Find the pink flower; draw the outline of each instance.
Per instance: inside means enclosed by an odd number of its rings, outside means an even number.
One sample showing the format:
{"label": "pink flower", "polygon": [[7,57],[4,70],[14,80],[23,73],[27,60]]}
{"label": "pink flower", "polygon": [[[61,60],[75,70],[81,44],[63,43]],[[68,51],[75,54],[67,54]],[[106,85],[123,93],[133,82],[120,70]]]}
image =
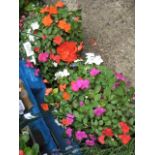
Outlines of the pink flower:
{"label": "pink flower", "polygon": [[88,146],[94,146],[95,144],[96,143],[92,140],[86,140],[85,144]]}
{"label": "pink flower", "polygon": [[70,118],[74,119],[75,116],[72,114],[67,114],[67,117]]}
{"label": "pink flower", "polygon": [[67,119],[69,123],[70,121],[70,125],[73,124],[74,120],[75,119],[67,117],[66,119]]}
{"label": "pink flower", "polygon": [[71,86],[72,90],[76,92],[80,90],[78,89],[82,89],[82,90],[84,89],[88,89],[90,84],[90,81],[86,79],[85,80],[81,78],[76,81],[72,81],[71,83]]}
{"label": "pink flower", "polygon": [[91,140],[95,141],[96,139],[96,137],[94,135],[90,134],[88,135]]}
{"label": "pink flower", "polygon": [[80,101],[80,105],[81,107],[84,106],[84,102],[82,101]]}
{"label": "pink flower", "polygon": [[46,52],[44,53],[40,53],[38,57],[38,60],[41,62],[47,62],[49,54]]}
{"label": "pink flower", "polygon": [[87,80],[83,80],[82,84],[81,89],[88,89],[89,87],[90,81],[86,79]]}
{"label": "pink flower", "polygon": [[81,79],[78,79],[76,82],[77,87],[78,85],[78,88],[81,88],[83,84],[83,79],[79,78]]}
{"label": "pink flower", "polygon": [[40,69],[35,69],[35,73],[34,71],[35,76],[39,76]]}
{"label": "pink flower", "polygon": [[72,137],[72,128],[67,128],[66,131],[66,133],[68,137]]}
{"label": "pink flower", "polygon": [[75,137],[76,135],[76,139],[80,141],[88,137],[87,134],[83,131],[77,131]]}
{"label": "pink flower", "polygon": [[90,70],[90,74],[91,76],[95,76],[101,73],[101,71],[95,68],[94,68]]}
{"label": "pink flower", "polygon": [[115,73],[116,79],[118,80],[125,81],[123,82],[127,81],[127,78],[121,73]]}
{"label": "pink flower", "polygon": [[76,83],[76,82],[73,81],[71,84],[71,87],[74,92],[75,92],[79,91],[79,87],[78,86]]}
{"label": "pink flower", "polygon": [[28,59],[26,61],[26,66],[30,68],[33,68],[34,66],[32,62]]}
{"label": "pink flower", "polygon": [[105,109],[101,107],[98,107],[94,109],[94,114],[97,116],[101,116],[107,111]]}

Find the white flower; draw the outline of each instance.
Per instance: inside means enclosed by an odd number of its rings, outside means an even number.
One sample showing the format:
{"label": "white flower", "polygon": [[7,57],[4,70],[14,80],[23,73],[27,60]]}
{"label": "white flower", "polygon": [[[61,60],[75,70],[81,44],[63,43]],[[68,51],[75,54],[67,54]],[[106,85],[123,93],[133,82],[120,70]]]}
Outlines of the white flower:
{"label": "white flower", "polygon": [[54,67],[57,67],[59,65],[55,62],[53,62]]}
{"label": "white flower", "polygon": [[31,31],[31,29],[29,29],[28,28],[27,33],[30,33]]}
{"label": "white flower", "polygon": [[31,28],[34,30],[39,29],[39,25],[38,22],[35,22],[31,24]]}
{"label": "white flower", "polygon": [[55,80],[59,79],[60,78],[69,76],[70,74],[67,69],[62,70],[64,71],[59,71],[55,73]]}
{"label": "white flower", "polygon": [[86,60],[85,64],[93,64],[93,63],[97,65],[100,65],[103,61],[103,60],[100,55],[96,55],[93,53],[86,53]]}
{"label": "white flower", "polygon": [[30,35],[28,36],[30,41],[34,42],[35,40],[33,35]]}

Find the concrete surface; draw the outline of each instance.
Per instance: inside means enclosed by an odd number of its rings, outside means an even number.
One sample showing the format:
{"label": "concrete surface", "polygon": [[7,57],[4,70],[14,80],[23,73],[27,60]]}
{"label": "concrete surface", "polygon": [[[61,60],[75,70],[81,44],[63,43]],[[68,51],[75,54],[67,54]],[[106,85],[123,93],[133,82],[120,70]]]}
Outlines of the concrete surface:
{"label": "concrete surface", "polygon": [[134,22],[135,16],[134,7],[135,9],[134,0],[65,0],[70,8],[75,5],[74,3],[78,2],[82,8],[83,26],[84,37],[85,47],[86,51],[98,53],[103,57],[105,64],[116,71],[124,73],[129,79],[134,86],[135,74],[135,42],[134,38],[135,36],[134,31],[135,31],[134,27],[135,23]]}

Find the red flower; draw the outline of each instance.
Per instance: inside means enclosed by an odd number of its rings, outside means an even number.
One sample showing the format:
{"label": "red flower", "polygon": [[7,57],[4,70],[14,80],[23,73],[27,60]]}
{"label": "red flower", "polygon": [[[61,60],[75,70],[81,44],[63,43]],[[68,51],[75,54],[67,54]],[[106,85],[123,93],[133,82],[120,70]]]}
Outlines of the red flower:
{"label": "red flower", "polygon": [[33,34],[37,34],[38,32],[38,30],[34,30]]}
{"label": "red flower", "polygon": [[46,40],[47,36],[46,38],[46,35],[42,35],[42,39],[45,40]]}
{"label": "red flower", "polygon": [[121,128],[121,129],[124,134],[129,132],[130,129],[128,125],[124,122],[120,122],[119,124]]}
{"label": "red flower", "polygon": [[23,150],[19,150],[19,155],[25,155],[24,151]]}
{"label": "red flower", "polygon": [[121,139],[122,143],[126,145],[127,144],[128,144],[131,139],[130,135],[122,134],[123,135],[119,135],[117,136]]}
{"label": "red flower", "polygon": [[102,134],[106,136],[112,137],[114,135],[112,129],[110,128],[106,128],[106,129],[102,131]]}
{"label": "red flower", "polygon": [[63,39],[61,36],[56,36],[53,40],[54,43],[58,45],[60,45],[62,43]]}
{"label": "red flower", "polygon": [[34,52],[39,52],[40,48],[39,47],[35,47],[34,50]]}
{"label": "red flower", "polygon": [[68,42],[70,41],[67,41],[65,42],[58,47],[57,48],[57,52],[60,56],[60,59],[66,62],[69,62],[70,63],[76,60],[77,58],[77,43],[72,41]]}
{"label": "red flower", "polygon": [[49,109],[48,104],[44,103],[43,104],[42,102],[41,107],[44,111],[48,111]]}
{"label": "red flower", "polygon": [[65,118],[61,120],[61,122],[64,126],[68,126],[72,124],[73,123],[73,119]]}
{"label": "red flower", "polygon": [[59,64],[60,62],[60,56],[59,55],[55,55],[51,53],[50,55],[50,59],[54,61]]}
{"label": "red flower", "polygon": [[102,135],[98,137],[98,141],[102,144],[105,144],[104,138],[106,137],[103,135]]}

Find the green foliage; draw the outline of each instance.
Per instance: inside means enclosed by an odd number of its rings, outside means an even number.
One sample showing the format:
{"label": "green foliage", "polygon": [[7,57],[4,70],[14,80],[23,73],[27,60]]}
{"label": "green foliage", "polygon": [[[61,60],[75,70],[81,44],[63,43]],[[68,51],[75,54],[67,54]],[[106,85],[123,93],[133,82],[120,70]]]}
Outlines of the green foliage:
{"label": "green foliage", "polygon": [[[31,59],[31,57],[27,57],[25,53],[25,51],[23,45],[24,42],[29,41],[31,42],[32,49],[33,51],[35,47],[39,48],[39,52],[35,52],[35,57],[37,62],[36,66],[40,68],[41,74],[53,85],[54,73],[58,70],[57,66],[56,68],[53,63],[54,61],[50,59],[45,63],[41,63],[38,61],[38,57],[39,53],[46,52],[56,54],[56,50],[58,46],[53,41],[54,37],[59,36],[63,37],[63,42],[68,41],[72,41],[77,42],[77,46],[82,42],[83,38],[82,31],[82,27],[81,10],[73,11],[69,11],[67,7],[61,8],[58,9],[58,14],[52,16],[53,23],[48,27],[44,26],[42,22],[42,20],[45,16],[45,14],[41,14],[40,11],[43,6],[41,7],[38,5],[34,5],[33,3],[29,3],[25,8],[26,11],[30,13],[30,15],[25,19],[23,28],[20,32],[20,45],[19,49],[21,57],[27,59]],[[62,19],[67,20],[65,21],[71,25],[71,29],[68,33],[61,29],[57,26],[59,20],[63,20]],[[39,26],[37,33],[33,33],[36,31],[31,28],[31,24],[35,22],[38,22]],[[67,65],[65,62],[61,61],[59,65],[59,70],[60,69]],[[33,41],[29,40],[29,36],[33,36],[35,41]],[[74,20],[77,16],[79,18],[78,23]],[[46,38],[45,40],[41,37],[45,34]]]}
{"label": "green foliage", "polygon": [[29,145],[27,144],[30,138],[28,134],[21,134],[19,138],[19,149],[24,151],[25,155],[38,155],[39,151],[39,145],[37,144],[36,143],[31,146],[27,146]]}
{"label": "green foliage", "polygon": [[[70,92],[71,96],[72,96],[69,101],[65,102],[62,96],[62,93],[59,89],[56,94],[55,91],[45,99],[49,103],[54,103],[50,106],[54,111],[55,115],[58,117],[59,121],[66,117],[67,113],[71,113],[75,115],[75,121],[72,125],[75,131],[80,130],[84,130],[88,134],[92,133],[96,135],[96,136],[100,136],[103,129],[107,128],[111,128],[115,135],[121,134],[120,129],[119,122],[124,121],[129,125],[130,129],[130,135],[134,135],[134,100],[132,99],[134,94],[134,88],[126,86],[125,82],[117,80],[114,74],[111,70],[104,66],[86,65],[81,62],[78,63],[76,68],[69,67],[67,68],[70,74],[70,76],[66,78],[59,79],[57,84],[66,84],[67,86],[65,91]],[[90,80],[90,88],[86,90],[80,90],[77,92],[71,91],[71,82],[77,80],[79,77]],[[93,108],[98,107],[102,107],[107,110],[104,115],[100,117],[95,116],[93,112]],[[94,77],[91,77],[89,72],[94,67],[102,72],[100,74]],[[120,141],[116,136],[115,140],[107,143],[111,146],[121,145]],[[61,107],[56,108],[55,103],[59,102]],[[116,81],[120,83],[118,87],[114,87]],[[80,107],[80,101],[84,101],[84,106]]]}

